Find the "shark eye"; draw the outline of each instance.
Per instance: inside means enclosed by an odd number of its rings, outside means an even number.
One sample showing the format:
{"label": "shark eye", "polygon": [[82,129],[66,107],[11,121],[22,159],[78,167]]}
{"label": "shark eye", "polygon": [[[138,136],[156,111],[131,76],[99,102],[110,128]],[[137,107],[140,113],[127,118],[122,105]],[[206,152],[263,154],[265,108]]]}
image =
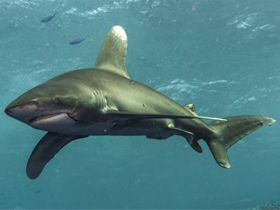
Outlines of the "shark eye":
{"label": "shark eye", "polygon": [[56,104],[60,102],[60,101],[59,97],[54,97],[53,100],[55,104],[56,102]]}

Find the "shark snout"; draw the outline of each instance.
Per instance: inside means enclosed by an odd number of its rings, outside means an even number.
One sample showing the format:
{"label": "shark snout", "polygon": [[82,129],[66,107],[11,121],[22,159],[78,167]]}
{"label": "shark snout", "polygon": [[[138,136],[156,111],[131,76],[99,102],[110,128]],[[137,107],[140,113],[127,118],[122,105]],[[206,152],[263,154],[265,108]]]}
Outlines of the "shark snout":
{"label": "shark snout", "polygon": [[5,112],[7,115],[25,123],[28,123],[29,120],[39,115],[39,111],[40,113],[38,103],[37,101],[31,101],[29,102],[17,105],[13,104],[13,102],[6,107]]}

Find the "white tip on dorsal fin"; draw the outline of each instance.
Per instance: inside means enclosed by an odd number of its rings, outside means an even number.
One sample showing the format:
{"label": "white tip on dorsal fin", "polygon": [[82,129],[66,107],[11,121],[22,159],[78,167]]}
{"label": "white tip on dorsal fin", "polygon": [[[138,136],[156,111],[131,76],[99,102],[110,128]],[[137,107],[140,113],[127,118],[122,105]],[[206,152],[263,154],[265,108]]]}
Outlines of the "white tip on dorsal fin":
{"label": "white tip on dorsal fin", "polygon": [[126,69],[126,61],[125,57],[127,53],[127,38],[126,34],[124,30],[121,26],[114,26],[108,33],[104,41],[97,60],[95,66],[93,67],[97,68],[126,77],[126,78],[131,79]]}

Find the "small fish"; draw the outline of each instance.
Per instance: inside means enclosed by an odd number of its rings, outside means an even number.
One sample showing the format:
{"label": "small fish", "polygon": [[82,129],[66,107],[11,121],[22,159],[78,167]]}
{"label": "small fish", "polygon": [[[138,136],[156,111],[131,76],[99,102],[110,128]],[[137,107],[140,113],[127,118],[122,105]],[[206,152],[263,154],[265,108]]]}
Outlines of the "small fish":
{"label": "small fish", "polygon": [[57,12],[55,12],[54,15],[46,17],[41,20],[42,23],[49,22],[51,20],[53,19],[51,18],[54,18]]}
{"label": "small fish", "polygon": [[90,36],[88,35],[84,38],[78,38],[73,40],[68,44],[70,45],[74,45],[79,43],[85,40]]}

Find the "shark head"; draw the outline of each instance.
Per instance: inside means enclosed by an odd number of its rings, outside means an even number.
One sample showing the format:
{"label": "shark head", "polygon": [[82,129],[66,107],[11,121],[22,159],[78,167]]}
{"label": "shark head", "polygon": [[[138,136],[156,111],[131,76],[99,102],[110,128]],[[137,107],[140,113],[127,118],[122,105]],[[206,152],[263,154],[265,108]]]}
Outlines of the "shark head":
{"label": "shark head", "polygon": [[73,82],[73,77],[70,76],[76,72],[69,72],[62,76],[57,77],[37,86],[21,95],[6,107],[5,112],[7,115],[27,124],[34,128],[42,130],[62,133],[67,132],[78,123],[83,123],[91,113],[91,115],[100,113],[101,107],[99,106],[103,106],[102,100],[98,98],[98,94],[93,94],[93,92],[77,81]]}
{"label": "shark head", "polygon": [[[12,102],[6,107],[5,112],[8,116],[12,117],[33,127],[42,130],[54,130],[56,126],[64,127],[62,126],[70,123],[74,124],[75,120],[72,116],[75,111],[75,106],[77,102],[77,98],[74,94],[68,95],[66,90],[61,90],[61,86],[56,85],[54,86],[44,85],[40,85],[23,94],[16,99]],[[59,93],[54,90],[60,90]]]}

